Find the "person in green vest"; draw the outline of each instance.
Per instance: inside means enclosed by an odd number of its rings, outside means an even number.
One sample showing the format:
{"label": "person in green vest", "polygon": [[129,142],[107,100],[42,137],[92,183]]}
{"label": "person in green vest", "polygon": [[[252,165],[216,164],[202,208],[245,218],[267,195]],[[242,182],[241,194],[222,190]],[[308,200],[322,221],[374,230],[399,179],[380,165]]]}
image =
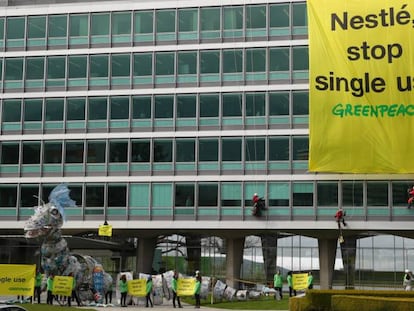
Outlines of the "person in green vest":
{"label": "person in green vest", "polygon": [[296,290],[294,290],[293,282],[292,271],[289,271],[287,275],[287,281],[289,289],[289,295],[290,297],[295,296],[296,296]]}
{"label": "person in green vest", "polygon": [[199,271],[197,274],[196,272],[196,281],[194,290],[195,304],[195,308],[200,308],[201,302],[200,300],[201,284],[202,279],[200,273],[199,275]]}
{"label": "person in green vest", "polygon": [[311,270],[308,274],[307,288],[309,289],[313,289],[313,276]]}
{"label": "person in green vest", "polygon": [[176,271],[174,271],[174,273],[171,285],[173,294],[173,307],[176,308],[176,300],[178,304],[179,309],[180,308],[182,308],[180,300],[180,298],[177,294],[177,288],[178,272]]}
{"label": "person in green vest", "polygon": [[43,276],[39,269],[38,269],[35,276],[34,293],[34,297],[35,301],[37,299],[39,305],[41,302],[41,288],[43,277]]}
{"label": "person in green vest", "polygon": [[146,307],[149,307],[149,303],[153,308],[153,303],[151,299],[152,289],[153,285],[152,280],[152,276],[148,276],[146,284]]}
{"label": "person in green vest", "polygon": [[75,278],[73,273],[70,273],[69,276],[72,277],[72,287],[71,296],[67,298],[68,302],[68,306],[71,306],[71,303],[72,299],[75,299],[77,303],[78,306],[81,306],[81,303],[78,297],[76,290],[76,278]]}
{"label": "person in green vest", "polygon": [[121,295],[121,301],[120,299],[121,307],[126,307],[126,301],[128,290],[128,286],[126,276],[127,275],[123,274],[120,279],[119,286],[119,291]]}
{"label": "person in green vest", "polygon": [[47,304],[53,305],[53,302],[54,296],[52,292],[53,290],[54,279],[54,275],[52,274],[50,274],[47,280]]}
{"label": "person in green vest", "polygon": [[276,274],[274,274],[274,288],[276,291],[275,295],[275,299],[283,299],[282,289],[283,285],[283,278],[281,274],[280,270],[277,270]]}

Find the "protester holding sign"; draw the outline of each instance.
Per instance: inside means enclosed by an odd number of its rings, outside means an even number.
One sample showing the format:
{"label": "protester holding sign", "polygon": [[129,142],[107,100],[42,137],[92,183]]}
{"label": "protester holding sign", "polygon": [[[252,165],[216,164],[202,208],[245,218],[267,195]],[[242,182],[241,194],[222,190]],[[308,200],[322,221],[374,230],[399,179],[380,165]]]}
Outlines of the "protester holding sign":
{"label": "protester holding sign", "polygon": [[290,297],[295,296],[296,296],[296,290],[294,289],[293,282],[292,271],[289,271],[287,275],[287,281],[289,289],[289,295]]}
{"label": "protester holding sign", "polygon": [[176,308],[176,304],[175,302],[177,301],[179,309],[180,308],[182,308],[180,300],[180,298],[177,294],[177,285],[178,275],[177,271],[174,271],[174,273],[171,285],[172,290],[173,294],[173,307]]}
{"label": "protester holding sign", "polygon": [[146,307],[149,307],[149,303],[153,308],[153,303],[151,299],[152,290],[153,286],[152,279],[152,275],[148,276],[146,286]]}
{"label": "protester holding sign", "polygon": [[123,274],[120,279],[119,286],[119,290],[121,294],[121,298],[120,303],[121,303],[121,307],[126,307],[126,301],[128,290],[128,285],[127,281],[126,276],[127,275]]}
{"label": "protester holding sign", "polygon": [[35,301],[37,299],[39,305],[41,302],[41,288],[43,277],[43,276],[39,269],[38,268],[35,278],[34,293],[34,297]]}
{"label": "protester holding sign", "polygon": [[199,273],[196,273],[196,282],[194,290],[195,304],[195,308],[200,308],[201,303],[200,299],[201,283],[202,279]]}
{"label": "protester holding sign", "polygon": [[309,272],[308,275],[308,282],[307,280],[308,289],[313,289],[313,277],[312,272]]}
{"label": "protester holding sign", "polygon": [[52,273],[48,278],[47,281],[47,304],[53,305],[53,300],[54,296],[52,292],[53,291],[54,277]]}

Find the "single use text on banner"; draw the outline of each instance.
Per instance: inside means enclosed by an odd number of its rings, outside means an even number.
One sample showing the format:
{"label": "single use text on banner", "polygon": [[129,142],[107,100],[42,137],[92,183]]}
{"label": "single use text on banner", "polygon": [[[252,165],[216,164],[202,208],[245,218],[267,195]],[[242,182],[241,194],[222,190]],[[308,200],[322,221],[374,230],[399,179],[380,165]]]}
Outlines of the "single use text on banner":
{"label": "single use text on banner", "polygon": [[22,265],[4,264],[0,264],[0,295],[15,295],[32,296],[34,289],[34,281],[35,275],[36,265]]}

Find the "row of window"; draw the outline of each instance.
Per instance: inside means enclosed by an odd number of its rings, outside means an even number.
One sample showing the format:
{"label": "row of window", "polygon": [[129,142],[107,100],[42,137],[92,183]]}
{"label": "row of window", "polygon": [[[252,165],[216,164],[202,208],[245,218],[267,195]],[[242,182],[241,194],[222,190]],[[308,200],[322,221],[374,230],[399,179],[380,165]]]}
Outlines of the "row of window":
{"label": "row of window", "polygon": [[0,63],[0,71],[5,73],[0,78],[5,82],[4,88],[26,88],[61,87],[66,86],[70,87],[93,86],[154,84],[179,83],[230,81],[238,81],[275,80],[290,79],[290,71],[308,71],[309,67],[308,58],[308,47],[302,46],[289,47],[238,49],[162,52],[109,54],[25,57],[13,58],[4,58]]}
{"label": "row of window", "polygon": [[[286,207],[293,206],[314,207],[330,207],[345,206],[351,214],[353,208],[359,209],[365,206],[375,207],[406,206],[406,192],[409,182],[397,181],[390,182],[382,181],[354,181],[282,182],[270,182],[258,181],[256,182],[188,182],[166,183],[127,183],[69,184],[70,194],[79,207],[99,207],[102,214],[104,207],[117,207],[123,209],[149,208],[196,207],[251,207],[251,200],[253,193],[257,193],[266,198],[268,207]],[[41,204],[39,197],[46,200],[51,190],[54,186],[46,184],[0,184],[0,207],[32,207]]]}
{"label": "row of window", "polygon": [[150,10],[144,11],[128,11],[47,15],[13,16],[0,19],[0,44],[8,49],[38,48],[95,45],[109,45],[124,44],[166,41],[191,41],[203,39],[211,40],[224,38],[281,36],[300,35],[307,35],[306,3],[283,3],[279,4],[240,5],[231,6]]}
{"label": "row of window", "polygon": [[203,119],[220,118],[236,118],[241,122],[243,116],[247,118],[269,116],[282,116],[297,115],[307,116],[309,111],[308,105],[309,101],[308,91],[281,91],[275,92],[217,93],[183,94],[170,95],[136,96],[91,97],[61,98],[4,99],[1,103],[2,123],[19,122],[30,123],[44,121],[72,121],[123,120],[182,119],[193,120],[197,118]]}
{"label": "row of window", "polygon": [[20,164],[93,163],[139,163],[180,162],[184,163],[205,162],[234,162],[271,161],[308,160],[308,137],[296,136],[275,136],[273,137],[246,137],[198,138],[154,139],[110,140],[91,140],[83,141],[77,140],[55,141],[24,141],[20,142],[10,141],[1,143],[1,165]]}

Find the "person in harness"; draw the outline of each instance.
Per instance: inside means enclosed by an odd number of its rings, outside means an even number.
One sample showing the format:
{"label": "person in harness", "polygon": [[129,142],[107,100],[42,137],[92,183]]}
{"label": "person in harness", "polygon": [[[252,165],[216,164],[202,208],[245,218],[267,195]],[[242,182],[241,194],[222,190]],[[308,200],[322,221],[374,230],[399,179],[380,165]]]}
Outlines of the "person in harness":
{"label": "person in harness", "polygon": [[407,208],[409,209],[411,208],[413,203],[414,203],[414,186],[412,187],[411,187],[407,190],[408,198],[408,204]]}
{"label": "person in harness", "polygon": [[338,227],[338,229],[341,229],[341,221],[343,225],[343,226],[347,226],[347,225],[344,218],[346,216],[346,212],[340,207],[337,211],[334,217],[335,217]]}
{"label": "person in harness", "polygon": [[253,204],[253,206],[252,215],[255,216],[259,217],[262,215],[262,211],[265,210],[266,210],[265,201],[262,197],[259,197],[257,193],[254,193],[252,200]]}

